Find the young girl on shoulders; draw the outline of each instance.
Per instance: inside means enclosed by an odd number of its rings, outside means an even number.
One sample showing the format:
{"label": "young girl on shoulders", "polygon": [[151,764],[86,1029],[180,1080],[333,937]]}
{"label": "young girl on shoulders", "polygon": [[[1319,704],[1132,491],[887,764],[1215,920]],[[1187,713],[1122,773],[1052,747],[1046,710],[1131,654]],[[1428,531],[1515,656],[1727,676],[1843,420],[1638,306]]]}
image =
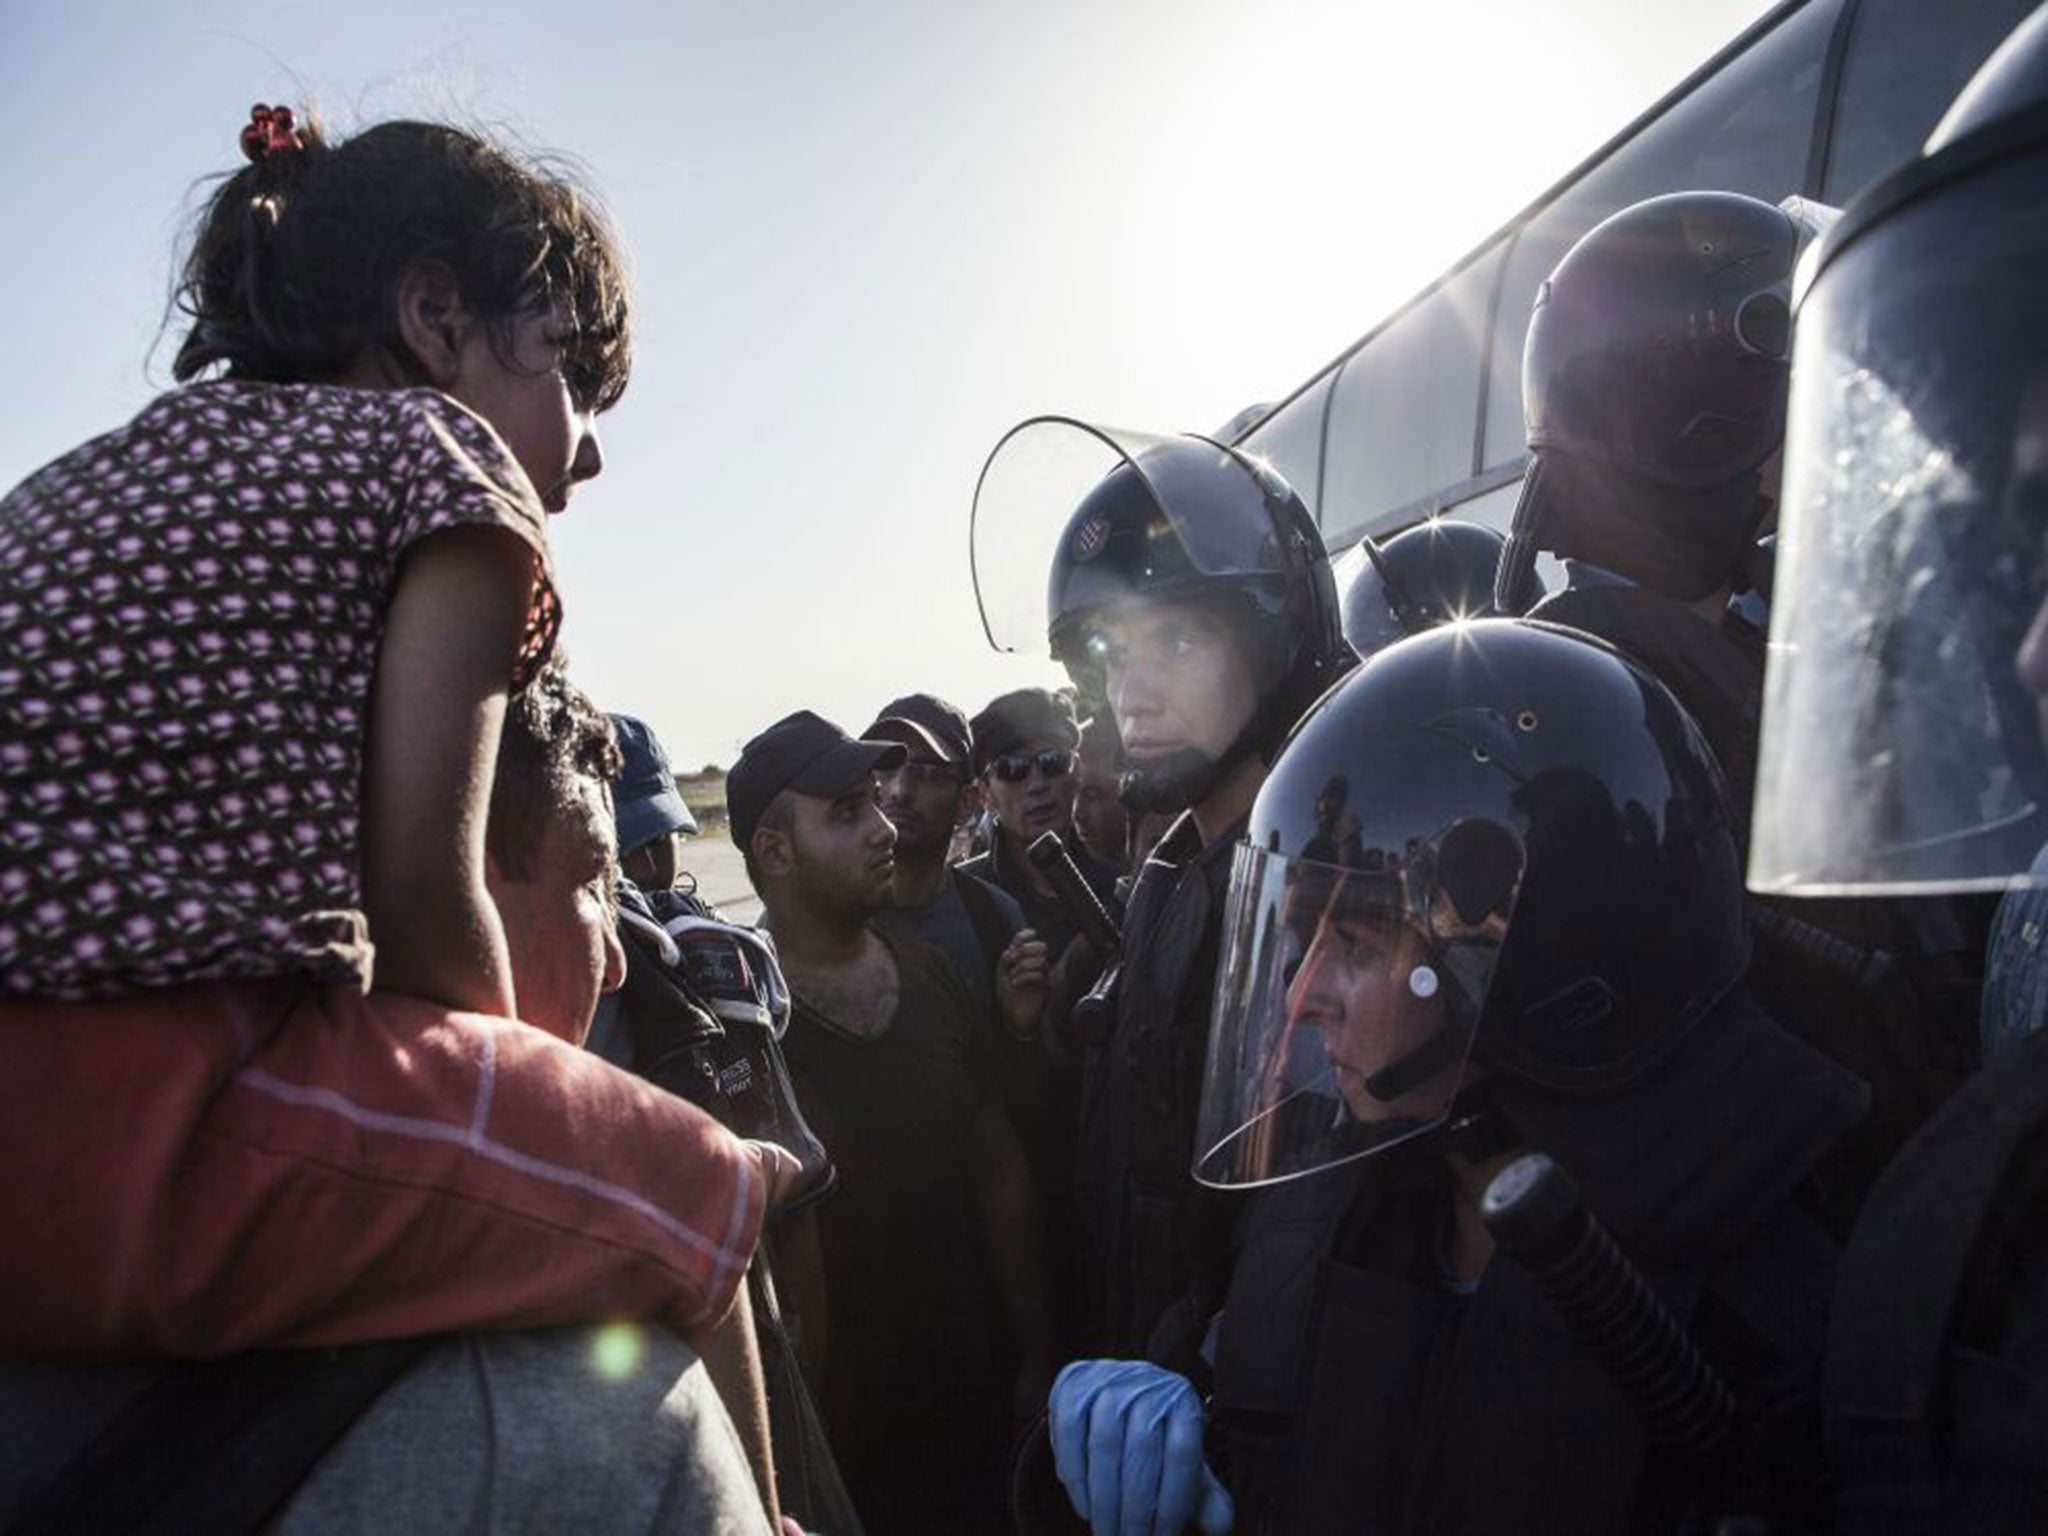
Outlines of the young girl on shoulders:
{"label": "young girl on shoulders", "polygon": [[522,1024],[503,928],[484,886],[486,813],[504,705],[550,654],[559,620],[545,525],[602,465],[593,418],[620,397],[629,367],[628,295],[613,235],[585,193],[473,134],[433,123],[387,122],[337,144],[281,109],[256,108],[242,141],[248,163],[221,183],[203,213],[178,293],[189,324],[173,368],[183,386],[32,476],[0,503],[0,1157],[10,1172],[0,1191],[0,1351],[92,1356],[183,1354],[637,1314],[699,1330],[729,1307],[762,1219],[762,1155],[693,1110]]}

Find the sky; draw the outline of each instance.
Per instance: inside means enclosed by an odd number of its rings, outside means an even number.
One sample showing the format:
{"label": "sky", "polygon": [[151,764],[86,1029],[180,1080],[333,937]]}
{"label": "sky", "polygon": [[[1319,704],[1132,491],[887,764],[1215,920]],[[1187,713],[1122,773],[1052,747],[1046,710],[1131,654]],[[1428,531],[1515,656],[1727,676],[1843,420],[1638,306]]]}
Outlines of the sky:
{"label": "sky", "polygon": [[312,103],[339,133],[391,116],[447,117],[576,160],[623,230],[637,287],[636,374],[622,403],[599,422],[608,467],[553,525],[573,675],[605,706],[651,720],[679,770],[729,763],[748,736],[794,708],[812,707],[857,732],[889,698],[922,688],[973,710],[1006,688],[1059,681],[1049,663],[993,653],[977,619],[968,564],[969,509],[980,465],[1011,424],[1048,411],[1133,429],[1213,431],[1246,404],[1283,397],[1767,10],[1766,0],[1441,0],[1265,0],[586,0],[577,6],[423,0],[4,0],[0,34],[0,204],[11,211],[0,271],[15,359],[0,400],[0,487],[128,416],[167,386],[177,331],[163,329],[175,248],[207,177],[233,169],[251,102]]}

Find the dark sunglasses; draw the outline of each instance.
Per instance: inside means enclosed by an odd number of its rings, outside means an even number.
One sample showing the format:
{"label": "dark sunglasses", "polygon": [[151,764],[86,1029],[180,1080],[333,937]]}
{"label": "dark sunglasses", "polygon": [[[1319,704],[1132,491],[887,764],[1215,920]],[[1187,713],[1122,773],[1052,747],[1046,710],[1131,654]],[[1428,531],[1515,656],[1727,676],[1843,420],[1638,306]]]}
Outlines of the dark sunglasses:
{"label": "dark sunglasses", "polygon": [[1027,779],[1034,765],[1048,779],[1061,777],[1070,772],[1074,764],[1075,754],[1071,749],[1045,749],[1035,753],[1008,753],[993,759],[989,766],[995,777],[1001,781],[1015,783]]}

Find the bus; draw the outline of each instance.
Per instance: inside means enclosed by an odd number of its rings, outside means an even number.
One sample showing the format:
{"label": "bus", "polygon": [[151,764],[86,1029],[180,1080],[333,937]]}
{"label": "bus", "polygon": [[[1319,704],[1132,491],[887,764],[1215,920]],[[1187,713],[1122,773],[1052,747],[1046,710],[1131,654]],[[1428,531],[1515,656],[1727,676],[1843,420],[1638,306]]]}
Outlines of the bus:
{"label": "bus", "polygon": [[1520,382],[1523,347],[1537,288],[1573,243],[1604,218],[1647,197],[1685,190],[1733,190],[1775,203],[1793,194],[1837,205],[1916,152],[1951,100],[2037,0],[1788,0],[1765,15],[1640,117],[1284,399],[1229,434],[1236,444],[1267,459],[1292,483],[1316,517],[1331,551],[1443,514],[1506,530],[1527,464]]}

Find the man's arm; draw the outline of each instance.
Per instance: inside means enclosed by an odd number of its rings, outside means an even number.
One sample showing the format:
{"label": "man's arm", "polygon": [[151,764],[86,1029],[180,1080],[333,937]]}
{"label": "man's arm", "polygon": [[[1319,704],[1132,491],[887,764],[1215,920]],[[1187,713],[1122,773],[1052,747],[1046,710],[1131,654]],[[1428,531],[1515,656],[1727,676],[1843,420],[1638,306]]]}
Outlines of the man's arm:
{"label": "man's arm", "polygon": [[719,1322],[699,1332],[692,1341],[733,1423],[747,1457],[772,1528],[780,1526],[764,1376],[748,1291],[742,1284],[733,1305]]}
{"label": "man's arm", "polygon": [[[774,1258],[776,1283],[784,1299],[796,1356],[815,1397],[827,1402],[826,1364],[830,1322],[823,1253],[814,1204],[777,1216],[768,1235]],[[837,1128],[821,1095],[805,1092],[802,1077],[792,1072],[792,1085],[806,1121],[827,1152],[837,1144]]]}

